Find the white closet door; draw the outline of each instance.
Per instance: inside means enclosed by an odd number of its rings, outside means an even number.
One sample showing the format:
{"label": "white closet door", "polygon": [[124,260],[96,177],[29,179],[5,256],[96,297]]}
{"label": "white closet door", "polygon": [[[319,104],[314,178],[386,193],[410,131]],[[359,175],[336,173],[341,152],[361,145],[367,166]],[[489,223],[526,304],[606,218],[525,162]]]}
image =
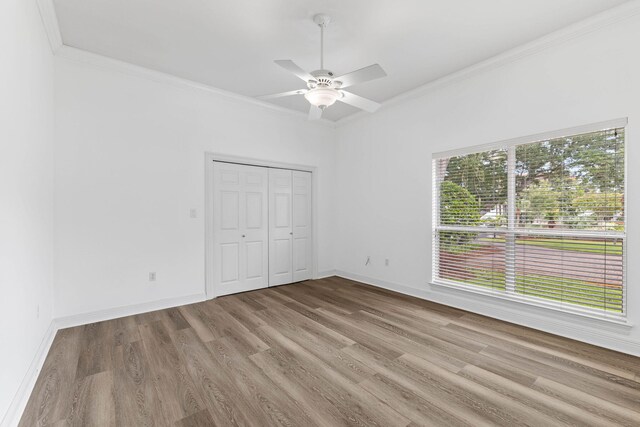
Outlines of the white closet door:
{"label": "white closet door", "polygon": [[269,169],[269,286],[293,283],[292,254],[292,170]]}
{"label": "white closet door", "polygon": [[216,296],[268,287],[268,168],[241,165],[218,162],[214,162],[214,222],[213,229],[214,251],[214,292]]}
{"label": "white closet door", "polygon": [[293,171],[293,276],[293,281],[295,282],[312,279],[312,264],[312,193],[312,174],[309,172]]}

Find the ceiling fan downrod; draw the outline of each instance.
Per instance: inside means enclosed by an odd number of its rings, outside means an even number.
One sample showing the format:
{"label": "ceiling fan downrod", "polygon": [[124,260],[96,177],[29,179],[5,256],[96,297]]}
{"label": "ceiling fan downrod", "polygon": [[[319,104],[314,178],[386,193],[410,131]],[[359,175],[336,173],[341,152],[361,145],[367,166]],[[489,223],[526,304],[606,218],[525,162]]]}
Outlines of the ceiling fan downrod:
{"label": "ceiling fan downrod", "polygon": [[313,20],[320,28],[321,33],[320,48],[320,69],[324,71],[324,57],[323,53],[324,43],[324,30],[331,21],[330,15],[322,14],[317,14],[313,16]]}

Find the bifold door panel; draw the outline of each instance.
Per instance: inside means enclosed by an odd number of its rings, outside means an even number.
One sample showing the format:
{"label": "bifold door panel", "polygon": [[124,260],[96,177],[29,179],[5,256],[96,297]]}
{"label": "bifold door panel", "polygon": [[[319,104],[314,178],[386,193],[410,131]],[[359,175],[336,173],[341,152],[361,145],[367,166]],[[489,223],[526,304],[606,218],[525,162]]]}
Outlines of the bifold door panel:
{"label": "bifold door panel", "polygon": [[270,169],[269,174],[269,285],[274,286],[293,282],[292,256],[292,237],[293,233],[292,216],[292,170]]}
{"label": "bifold door panel", "polygon": [[292,208],[293,226],[293,282],[307,280],[312,278],[312,229],[311,225],[312,217],[311,183],[312,175],[310,172],[292,171],[293,191],[293,204]]}
{"label": "bifold door panel", "polygon": [[217,296],[268,287],[268,168],[214,162],[214,234],[214,288]]}
{"label": "bifold door panel", "polygon": [[213,231],[213,254],[214,294],[218,296],[312,279],[312,174],[308,172],[218,162],[214,162]]}

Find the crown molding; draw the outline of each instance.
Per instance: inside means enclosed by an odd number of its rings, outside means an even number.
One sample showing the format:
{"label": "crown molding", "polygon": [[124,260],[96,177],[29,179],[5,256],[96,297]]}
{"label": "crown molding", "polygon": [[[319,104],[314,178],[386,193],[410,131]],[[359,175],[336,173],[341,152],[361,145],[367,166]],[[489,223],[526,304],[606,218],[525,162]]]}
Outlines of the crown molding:
{"label": "crown molding", "polygon": [[[640,14],[640,0],[632,0],[554,32],[437,79],[382,102],[381,110],[424,95],[435,90],[454,84],[491,70],[519,61],[543,51],[597,31]],[[45,30],[54,54],[67,59],[121,72],[159,82],[200,90],[228,98],[238,100],[297,117],[306,119],[306,113],[278,106],[274,104],[207,85],[125,62],[68,46],[63,44],[53,0],[36,0],[39,8]],[[368,116],[371,114],[361,111],[334,121],[323,119],[311,123],[336,128]]]}
{"label": "crown molding", "polygon": [[[168,84],[178,87],[193,89],[254,105],[289,115],[307,121],[307,114],[302,112],[278,106],[271,103],[247,96],[224,90],[218,88],[147,68],[111,58],[69,46],[63,43],[53,0],[36,0],[43,24],[46,33],[53,53],[58,57],[77,62],[91,65],[96,67],[124,73],[160,83]],[[319,119],[308,123],[326,127],[335,128],[335,122],[325,119]]]}
{"label": "crown molding", "polygon": [[[566,27],[482,61],[395,96],[381,103],[382,107],[378,111],[424,95],[435,90],[457,83],[475,76],[507,65],[524,59],[551,48],[611,26],[640,14],[640,0],[631,0],[616,7],[609,9]],[[361,111],[350,115],[336,121],[336,128],[368,116],[365,112]]]}
{"label": "crown molding", "polygon": [[[246,104],[250,104],[289,115],[307,121],[307,114],[302,112],[278,106],[274,104],[256,99],[248,96],[242,95],[197,82],[122,61],[66,45],[62,45],[56,53],[56,56],[71,61],[86,64],[99,68],[110,70],[142,78],[159,83],[167,84],[178,87],[193,89],[234,100],[240,101]],[[309,122],[309,123],[328,127],[335,128],[335,122],[324,119]]]}
{"label": "crown molding", "polygon": [[49,41],[52,52],[56,54],[63,45],[61,34],[55,9],[53,2],[53,0],[36,0],[45,31]]}

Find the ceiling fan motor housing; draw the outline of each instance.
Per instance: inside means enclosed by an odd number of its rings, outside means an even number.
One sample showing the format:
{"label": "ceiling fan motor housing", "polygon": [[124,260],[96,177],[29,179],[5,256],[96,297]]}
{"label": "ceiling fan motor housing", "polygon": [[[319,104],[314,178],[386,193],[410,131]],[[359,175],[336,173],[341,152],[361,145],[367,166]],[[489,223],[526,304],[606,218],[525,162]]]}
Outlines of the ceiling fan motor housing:
{"label": "ceiling fan motor housing", "polygon": [[316,70],[310,73],[314,78],[316,80],[309,81],[307,86],[310,90],[305,95],[305,97],[311,104],[316,106],[323,110],[328,106],[333,105],[335,101],[342,98],[342,93],[336,89],[340,88],[341,82],[333,81],[333,72],[322,69],[320,70]]}
{"label": "ceiling fan motor housing", "polygon": [[330,88],[338,88],[341,86],[341,82],[333,80],[334,72],[327,70],[316,70],[310,73],[316,80],[308,82],[309,90],[317,87]]}

